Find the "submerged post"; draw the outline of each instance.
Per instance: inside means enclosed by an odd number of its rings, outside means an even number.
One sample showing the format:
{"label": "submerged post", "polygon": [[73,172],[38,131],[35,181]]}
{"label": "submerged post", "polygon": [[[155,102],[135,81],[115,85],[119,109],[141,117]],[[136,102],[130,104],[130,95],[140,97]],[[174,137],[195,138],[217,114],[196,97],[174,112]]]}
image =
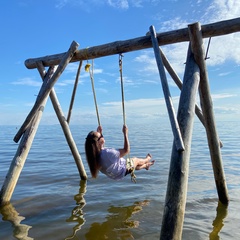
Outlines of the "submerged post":
{"label": "submerged post", "polygon": [[215,181],[219,199],[223,204],[228,204],[229,200],[224,171],[222,162],[220,145],[218,136],[216,128],[215,120],[213,110],[213,105],[211,97],[207,71],[206,64],[204,58],[204,49],[201,30],[201,27],[199,23],[189,25],[189,34],[192,46],[192,50],[194,54],[194,58],[200,69],[200,83],[199,88],[200,100],[204,118],[208,142],[211,158],[214,173]]}
{"label": "submerged post", "polygon": [[[78,150],[75,142],[73,138],[67,121],[64,116],[64,114],[62,110],[56,94],[54,88],[52,88],[52,90],[50,92],[50,98],[52,102],[54,109],[59,120],[60,124],[62,128],[66,139],[71,151],[78,169],[80,176],[82,180],[87,180],[87,175],[84,168],[81,157]],[[42,78],[44,78],[44,75],[45,69],[41,61],[37,63],[37,68]]]}
{"label": "submerged post", "polygon": [[167,191],[166,195],[164,212],[163,216],[161,232],[160,239],[165,240],[175,239],[176,240],[181,239],[185,210],[187,194],[188,181],[189,163],[191,148],[191,143],[193,126],[195,111],[195,103],[200,77],[199,69],[197,65],[194,60],[193,55],[189,44],[187,60],[182,88],[177,116],[185,147],[185,151],[181,151],[181,152],[177,150],[175,145],[173,143],[171,160],[169,174]]}
{"label": "submerged post", "polygon": [[[47,95],[42,103],[39,108],[36,115],[35,116],[28,126],[21,139],[19,146],[10,166],[10,167],[4,182],[0,193],[0,205],[5,205],[9,203],[10,201],[18,180],[24,165],[32,144],[34,138],[40,122],[45,105],[47,101],[48,96]],[[54,67],[50,67],[48,73],[46,76],[45,81],[48,81],[52,76],[54,72]]]}

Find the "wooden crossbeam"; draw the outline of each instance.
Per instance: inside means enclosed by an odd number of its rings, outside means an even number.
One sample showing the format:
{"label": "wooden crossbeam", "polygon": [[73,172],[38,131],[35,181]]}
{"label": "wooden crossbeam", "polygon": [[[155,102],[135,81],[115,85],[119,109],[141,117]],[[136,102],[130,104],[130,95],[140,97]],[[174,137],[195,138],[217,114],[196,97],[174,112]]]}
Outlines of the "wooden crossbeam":
{"label": "wooden crossbeam", "polygon": [[[144,36],[132,39],[120,41],[117,41],[101,45],[78,50],[76,52],[70,62],[74,62],[82,60],[93,59],[111,55],[123,53],[140,50],[152,47],[151,37],[148,33],[147,36]],[[209,24],[206,25],[202,25],[202,34],[203,38],[205,38],[223,35],[229,34],[240,31],[240,18],[234,18],[236,19],[227,20]],[[189,37],[188,28],[184,28],[182,29],[176,30],[162,33],[158,33],[157,36],[159,46],[182,42],[190,41]],[[27,59],[25,62],[25,66],[30,69],[36,68],[36,62],[42,61],[44,66],[49,66],[58,65],[63,57],[65,53],[58,54],[50,55],[47,56],[36,58]]]}

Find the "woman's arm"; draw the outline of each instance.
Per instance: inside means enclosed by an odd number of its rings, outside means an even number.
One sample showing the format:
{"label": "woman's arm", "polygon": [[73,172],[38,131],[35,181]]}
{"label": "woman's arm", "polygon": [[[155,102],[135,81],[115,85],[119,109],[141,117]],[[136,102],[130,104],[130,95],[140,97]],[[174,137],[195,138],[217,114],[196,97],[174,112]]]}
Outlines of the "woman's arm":
{"label": "woman's arm", "polygon": [[120,153],[120,157],[122,157],[129,153],[130,151],[130,145],[128,137],[128,129],[126,125],[123,125],[123,129],[122,130],[124,137],[124,147],[123,149],[119,149]]}

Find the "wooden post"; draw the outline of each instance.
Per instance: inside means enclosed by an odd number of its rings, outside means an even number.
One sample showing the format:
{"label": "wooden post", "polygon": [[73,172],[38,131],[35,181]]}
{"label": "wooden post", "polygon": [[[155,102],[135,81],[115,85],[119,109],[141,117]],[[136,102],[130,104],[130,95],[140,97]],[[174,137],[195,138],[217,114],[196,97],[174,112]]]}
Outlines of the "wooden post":
{"label": "wooden post", "polygon": [[167,191],[166,195],[164,212],[163,216],[160,240],[167,240],[172,239],[177,240],[181,239],[185,210],[187,193],[188,181],[189,162],[191,149],[191,143],[193,126],[194,118],[195,103],[198,87],[200,76],[199,69],[194,60],[193,55],[189,45],[186,67],[184,76],[183,85],[180,97],[178,112],[178,120],[182,135],[185,147],[185,151],[177,151],[175,144],[173,143],[171,160],[169,174]]}
{"label": "wooden post", "polygon": [[178,123],[176,117],[171,97],[165,72],[162,60],[161,55],[158,44],[156,34],[154,27],[155,26],[151,26],[150,29],[151,37],[156,60],[159,72],[163,90],[167,107],[170,120],[174,137],[175,143],[178,150],[178,151],[182,151],[184,150],[184,146],[181,134]]}
{"label": "wooden post", "polygon": [[[163,63],[168,72],[180,90],[182,89],[182,82],[178,75],[177,74],[172,67],[165,55],[162,51],[161,48],[159,48],[161,53]],[[195,112],[199,119],[205,128],[205,126],[204,118],[202,112],[202,111],[196,102],[195,107]],[[219,138],[220,147],[223,147],[223,144]]]}
{"label": "wooden post", "polygon": [[68,113],[67,120],[68,124],[70,123],[70,119],[72,111],[72,109],[74,102],[76,92],[78,84],[80,72],[82,65],[82,61],[83,63],[82,59],[79,63],[79,67],[78,68],[76,77],[74,86],[72,95],[70,104]]}
{"label": "wooden post", "polygon": [[41,88],[37,99],[32,109],[25,120],[23,124],[15,136],[14,139],[15,142],[18,142],[22,135],[26,129],[26,128],[33,118],[40,105],[42,104],[44,98],[45,100],[46,96],[48,96],[52,88],[64,70],[74,54],[77,49],[79,45],[79,44],[74,41],[73,41],[68,51],[63,57],[57,69],[52,77],[46,84],[44,82]]}
{"label": "wooden post", "polygon": [[[58,118],[61,125],[66,139],[71,151],[78,169],[80,176],[82,180],[87,180],[87,175],[85,171],[83,163],[77,147],[73,138],[68,124],[65,118],[56,94],[54,88],[52,88],[50,92],[50,98],[52,102],[53,106]],[[44,78],[45,72],[45,70],[43,65],[41,62],[37,63],[38,69],[38,70],[42,78]]]}
{"label": "wooden post", "polygon": [[[169,74],[172,78],[180,90],[182,89],[182,82],[178,75],[177,74],[172,67],[165,55],[160,48],[161,55],[162,57],[163,63]],[[196,103],[195,108],[195,112],[202,124],[205,125],[204,120],[201,109],[200,108]]]}
{"label": "wooden post", "polygon": [[211,98],[210,89],[208,81],[208,77],[206,65],[204,58],[204,49],[201,31],[201,27],[199,23],[189,25],[189,33],[191,42],[192,50],[194,54],[194,58],[200,69],[200,83],[199,88],[200,100],[204,118],[206,130],[212,163],[214,173],[215,181],[219,199],[223,204],[228,204],[229,200],[224,171],[222,162],[220,146],[218,138],[214,116],[212,99]]}
{"label": "wooden post", "polygon": [[[45,105],[47,101],[47,97],[45,97],[43,102],[42,103],[39,107],[37,113],[33,119],[27,127],[26,131],[25,131],[21,140],[19,146],[10,166],[9,170],[2,187],[0,194],[0,205],[5,205],[9,203],[11,199],[13,193],[21,172],[24,165],[30,149],[35,135],[39,125]],[[45,78],[45,81],[47,81],[51,78],[54,73],[54,68],[50,67],[48,71],[48,73]]]}
{"label": "wooden post", "polygon": [[[105,44],[97,46],[81,49],[77,51],[71,60],[71,62],[76,62],[81,60],[85,60],[98,58],[117,54],[135,51],[152,47],[151,36],[143,36],[136,38],[122,41],[118,41]],[[206,38],[228,34],[240,31],[240,18],[235,18],[237,19],[233,19],[205,25],[202,26],[203,37]],[[174,43],[183,42],[188,42],[189,40],[188,28],[185,28],[157,34],[158,44],[160,46]],[[58,65],[63,57],[65,53],[59,53],[61,54],[50,55],[43,57],[28,59],[25,62],[25,66],[30,69],[36,68],[36,62],[42,61],[45,67],[48,66]]]}

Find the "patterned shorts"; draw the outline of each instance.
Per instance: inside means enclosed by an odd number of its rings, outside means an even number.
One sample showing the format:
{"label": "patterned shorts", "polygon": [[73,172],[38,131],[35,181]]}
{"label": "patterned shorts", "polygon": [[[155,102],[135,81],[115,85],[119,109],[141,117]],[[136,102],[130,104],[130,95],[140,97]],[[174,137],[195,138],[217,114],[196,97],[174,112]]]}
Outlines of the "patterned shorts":
{"label": "patterned shorts", "polygon": [[126,175],[134,171],[134,163],[132,158],[127,158],[126,161],[126,174],[124,175]]}

